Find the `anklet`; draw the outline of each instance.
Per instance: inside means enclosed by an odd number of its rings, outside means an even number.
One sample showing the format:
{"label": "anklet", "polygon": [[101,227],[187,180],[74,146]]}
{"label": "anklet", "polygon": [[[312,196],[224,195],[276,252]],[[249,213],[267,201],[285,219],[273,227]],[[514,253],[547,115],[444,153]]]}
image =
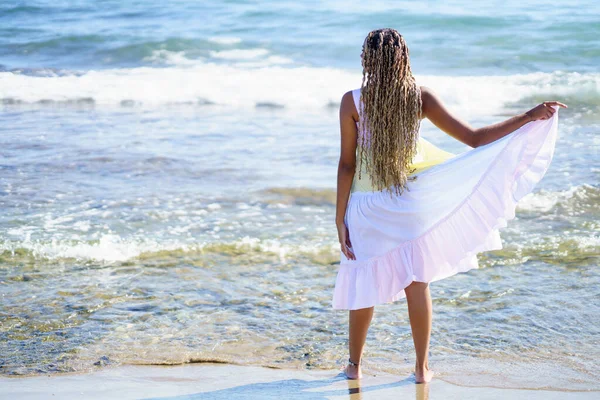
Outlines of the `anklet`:
{"label": "anklet", "polygon": [[362,363],[362,359],[360,363],[355,363],[349,358],[348,360],[349,364],[353,365],[353,366],[357,367]]}

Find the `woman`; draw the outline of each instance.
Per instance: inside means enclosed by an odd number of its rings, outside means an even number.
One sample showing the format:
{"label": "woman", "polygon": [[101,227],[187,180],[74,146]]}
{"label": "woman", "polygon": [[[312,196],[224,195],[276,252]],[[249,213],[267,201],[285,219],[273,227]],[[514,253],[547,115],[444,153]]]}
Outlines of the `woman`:
{"label": "woman", "polygon": [[[429,382],[434,374],[428,366],[432,311],[429,283],[478,267],[476,253],[502,248],[498,230],[514,217],[516,202],[531,190],[546,172],[553,155],[558,123],[557,109],[566,105],[556,101],[546,102],[497,124],[475,129],[450,113],[431,89],[417,85],[411,71],[408,48],[402,36],[392,28],[371,31],[364,41],[362,54],[363,78],[361,88],[348,92],[343,96],[340,109],[341,147],[337,185],[336,221],[341,249],[341,260],[334,291],[333,308],[349,310],[349,362],[344,371],[349,379],[360,378],[363,349],[375,305],[392,302],[406,297],[416,355],[415,378],[417,383]],[[425,118],[454,138],[474,148],[457,156],[442,151],[419,137],[420,120]]]}

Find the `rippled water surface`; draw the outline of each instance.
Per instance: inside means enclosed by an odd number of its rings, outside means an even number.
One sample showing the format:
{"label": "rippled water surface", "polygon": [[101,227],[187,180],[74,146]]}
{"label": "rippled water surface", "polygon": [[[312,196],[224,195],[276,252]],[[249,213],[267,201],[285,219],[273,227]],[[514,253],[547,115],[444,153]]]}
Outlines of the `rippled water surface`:
{"label": "rippled water surface", "polygon": [[[414,1],[401,8],[385,1],[348,8],[338,2],[239,4],[229,7],[181,1],[171,7],[145,7],[128,2],[79,2],[76,7],[38,0],[27,6],[11,1],[0,5],[0,55],[0,296],[0,374],[18,375],[83,371],[121,363],[158,364],[215,361],[297,368],[337,368],[347,359],[347,313],[331,310],[331,298],[339,257],[334,219],[336,170],[339,152],[338,103],[343,93],[360,85],[359,55],[363,35],[375,26],[390,25],[406,34],[417,79],[435,90],[451,109],[475,126],[491,124],[545,100],[558,99],[570,105],[559,113],[559,139],[551,168],[536,189],[519,203],[517,217],[501,232],[505,249],[480,255],[481,268],[430,284],[435,306],[430,361],[443,379],[462,384],[600,391],[598,367],[600,327],[599,216],[600,73],[595,72],[598,22],[592,17],[593,2],[575,2],[565,7],[543,2],[503,3],[498,12],[468,11],[462,2],[446,2],[433,12]],[[409,372],[415,362],[405,301],[377,307],[366,350],[365,365],[371,371]],[[458,153],[468,149],[425,120],[421,134],[440,147]]]}

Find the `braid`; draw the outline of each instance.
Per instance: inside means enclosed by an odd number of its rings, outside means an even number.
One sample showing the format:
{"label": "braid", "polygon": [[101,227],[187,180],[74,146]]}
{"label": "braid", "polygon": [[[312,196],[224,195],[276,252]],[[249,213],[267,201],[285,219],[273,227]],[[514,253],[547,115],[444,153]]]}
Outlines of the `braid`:
{"label": "braid", "polygon": [[420,91],[412,74],[409,59],[409,51],[404,39],[395,29],[379,29],[369,33],[363,45],[363,74],[361,86],[361,102],[363,107],[359,124],[359,163],[365,163],[365,168],[377,190],[392,189],[400,195],[406,187],[407,181],[415,178],[409,178],[411,162],[417,152],[417,148],[421,117],[421,100]]}

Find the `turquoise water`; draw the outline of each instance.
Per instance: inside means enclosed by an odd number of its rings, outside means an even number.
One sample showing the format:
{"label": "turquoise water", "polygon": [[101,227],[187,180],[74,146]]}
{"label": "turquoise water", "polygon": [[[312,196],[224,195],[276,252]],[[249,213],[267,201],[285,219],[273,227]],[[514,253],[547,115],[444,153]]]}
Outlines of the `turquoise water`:
{"label": "turquoise water", "polygon": [[581,72],[595,72],[600,61],[597,34],[600,30],[597,1],[585,0],[560,4],[550,1],[487,1],[472,7],[465,1],[404,2],[374,1],[369,3],[333,1],[306,1],[299,3],[275,1],[249,2],[245,1],[202,2],[172,1],[168,6],[135,1],[56,1],[5,1],[0,7],[1,34],[0,53],[5,68],[38,68],[85,69],[136,67],[145,65],[168,64],[170,55],[181,54],[185,59],[229,65],[233,61],[272,57],[271,63],[301,65],[313,67],[358,68],[360,51],[357,47],[369,30],[383,26],[394,27],[404,34],[410,46],[415,70],[426,73],[460,75],[471,73],[519,73],[562,70]]}
{"label": "turquoise water", "polygon": [[[472,10],[472,2],[374,2],[350,5],[346,2],[220,2],[208,5],[186,0],[156,6],[135,1],[2,2],[0,11],[0,373],[14,375],[85,371],[121,363],[166,364],[215,360],[293,368],[337,368],[346,360],[347,313],[331,311],[330,304],[339,255],[334,222],[335,182],[339,142],[337,108],[343,92],[360,86],[360,50],[367,31],[389,25],[404,34],[411,51],[412,69],[419,82],[434,89],[450,109],[475,126],[492,124],[545,100],[559,99],[570,106],[560,112],[560,136],[552,166],[538,188],[518,205],[517,216],[502,233],[505,249],[480,255],[482,268],[431,284],[435,310],[430,363],[440,377],[456,383],[575,390],[599,389],[598,360],[600,273],[598,157],[600,122],[598,8],[594,2],[487,2]],[[414,359],[405,302],[378,307],[364,358],[368,369],[410,373]],[[455,154],[467,148],[424,121],[422,135]]]}

